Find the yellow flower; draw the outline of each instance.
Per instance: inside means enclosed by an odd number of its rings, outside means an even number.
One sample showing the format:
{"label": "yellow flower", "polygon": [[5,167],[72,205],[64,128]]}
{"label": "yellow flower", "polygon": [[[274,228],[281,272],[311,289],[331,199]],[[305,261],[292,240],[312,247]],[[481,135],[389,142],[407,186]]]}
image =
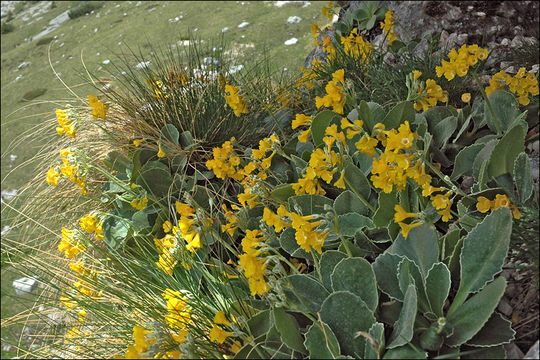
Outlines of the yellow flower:
{"label": "yellow flower", "polygon": [[105,120],[108,108],[108,104],[107,106],[104,102],[99,101],[97,97],[94,95],[89,95],[89,103],[92,109],[92,115],[95,121],[96,120],[100,117]]}
{"label": "yellow flower", "polygon": [[310,136],[311,130],[309,129],[306,130],[301,132],[299,136],[298,137],[298,141],[302,143],[306,143],[308,140],[309,134]]}
{"label": "yellow flower", "polygon": [[422,74],[422,72],[417,70],[413,70],[413,78],[415,81],[419,79],[419,78]]}
{"label": "yellow flower", "polygon": [[80,224],[82,229],[89,233],[92,233],[96,231],[97,223],[98,225],[98,220],[95,216],[91,215],[87,215],[87,216],[80,218]]}
{"label": "yellow flower", "polygon": [[461,97],[462,102],[469,103],[471,99],[471,94],[469,93],[463,93]]}
{"label": "yellow flower", "polygon": [[164,222],[162,226],[165,233],[167,233],[171,232],[172,228],[172,226],[171,222],[167,220],[167,221]]}
{"label": "yellow flower", "polygon": [[479,196],[477,200],[478,201],[476,205],[477,210],[482,213],[485,213],[489,211],[493,205],[493,202],[486,198],[487,197]]}
{"label": "yellow flower", "polygon": [[334,187],[335,186],[339,188],[344,189],[346,188],[344,180],[344,170],[342,170],[341,173],[340,178],[334,183]]}
{"label": "yellow flower", "polygon": [[519,210],[516,205],[512,204],[510,207],[512,212],[512,215],[514,219],[520,219],[520,214],[521,214]]}
{"label": "yellow flower", "polygon": [[214,323],[217,325],[222,325],[231,326],[231,323],[226,319],[225,314],[222,310],[221,310],[217,312],[214,318]]}
{"label": "yellow flower", "polygon": [[146,208],[148,200],[147,195],[146,193],[142,199],[137,198],[130,202],[130,205],[136,209],[139,210]]}
{"label": "yellow flower", "polygon": [[417,213],[410,213],[405,211],[400,205],[396,204],[394,208],[395,213],[394,216],[394,222],[396,223],[401,222],[406,219],[411,217],[416,218],[419,216]]}
{"label": "yellow flower", "polygon": [[46,180],[49,185],[57,186],[60,178],[61,178],[61,174],[57,172],[53,169],[52,168],[48,171],[47,175]]}
{"label": "yellow flower", "polygon": [[221,344],[225,342],[226,338],[232,336],[233,334],[232,332],[226,331],[215,325],[214,324],[209,334],[210,336],[210,340],[217,343]]}
{"label": "yellow flower", "polygon": [[359,141],[355,143],[356,148],[362,153],[367,154],[368,156],[372,156],[376,153],[375,148],[378,144],[378,140],[369,136],[365,135]]}
{"label": "yellow flower", "polygon": [[165,156],[166,155],[164,151],[162,149],[160,144],[159,147],[158,145],[159,150],[157,154],[158,157],[161,158]]}
{"label": "yellow flower", "polygon": [[438,210],[442,210],[447,208],[451,203],[450,199],[449,198],[452,193],[450,192],[445,193],[447,194],[441,195],[443,194],[438,194],[431,198],[433,206]]}
{"label": "yellow flower", "polygon": [[138,139],[140,140],[135,139],[137,140],[133,140],[133,144],[137,147],[138,147],[142,144],[141,143],[145,141],[145,139]]}
{"label": "yellow flower", "polygon": [[420,222],[414,223],[409,225],[401,222],[397,224],[399,225],[401,229],[401,233],[405,239],[407,238],[410,231],[412,229],[421,225],[423,224]]}
{"label": "yellow flower", "polygon": [[295,129],[299,127],[300,126],[306,125],[311,123],[312,119],[312,117],[311,116],[307,116],[303,114],[297,114],[295,118],[292,122],[292,129]]}
{"label": "yellow flower", "polygon": [[248,114],[247,104],[243,97],[238,94],[239,90],[238,88],[228,84],[225,87],[225,91],[230,94],[225,95],[226,102],[233,110],[234,114],[238,117],[242,114]]}
{"label": "yellow flower", "polygon": [[506,195],[497,194],[495,199],[493,203],[493,209],[498,209],[502,207],[510,207],[511,204],[510,201]]}
{"label": "yellow flower", "polygon": [[451,203],[446,209],[439,211],[438,210],[438,214],[442,216],[442,221],[444,222],[448,222],[450,218],[451,219],[452,219],[451,210]]}

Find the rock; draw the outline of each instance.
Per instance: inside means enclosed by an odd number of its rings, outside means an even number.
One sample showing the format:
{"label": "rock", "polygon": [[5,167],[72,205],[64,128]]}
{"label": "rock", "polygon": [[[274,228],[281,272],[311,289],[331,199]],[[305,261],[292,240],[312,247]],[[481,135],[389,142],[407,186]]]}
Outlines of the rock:
{"label": "rock", "polygon": [[520,348],[514,343],[509,343],[511,344],[505,344],[504,347],[506,351],[507,359],[522,359],[524,355]]}
{"label": "rock", "polygon": [[300,17],[296,16],[291,16],[287,19],[287,23],[290,24],[294,24],[299,23],[302,19]]}
{"label": "rock", "polygon": [[501,42],[501,45],[504,46],[508,46],[512,43],[511,42],[508,38],[504,38]]}
{"label": "rock", "polygon": [[22,75],[18,75],[15,79],[14,81],[16,82],[21,80],[23,77]]}
{"label": "rock", "polygon": [[135,68],[138,69],[142,69],[149,66],[151,62],[152,61],[144,61],[146,62],[141,62],[136,65]]}
{"label": "rock", "polygon": [[223,33],[227,32],[229,29],[228,27],[224,27],[221,31]]}
{"label": "rock", "polygon": [[468,36],[468,34],[464,33],[463,34],[459,34],[457,37],[457,44],[460,46],[464,44],[467,44]]}
{"label": "rock", "polygon": [[540,358],[539,347],[539,341],[537,340],[533,346],[528,350],[524,357],[524,359],[538,359]]}
{"label": "rock", "polygon": [[236,27],[240,28],[244,28],[248,26],[249,24],[249,23],[244,21],[244,22],[241,23]]}
{"label": "rock", "polygon": [[2,201],[3,200],[10,200],[16,196],[17,196],[18,192],[16,189],[12,189],[14,190],[2,190],[0,194],[1,194]]}
{"label": "rock", "polygon": [[30,63],[32,62],[24,62],[20,64],[17,69],[20,70],[22,70],[32,64]]}
{"label": "rock", "polygon": [[512,315],[513,309],[505,298],[503,297],[500,302],[497,308],[500,312],[509,317],[510,316]]}
{"label": "rock", "polygon": [[298,41],[298,39],[293,37],[294,38],[289,39],[284,42],[284,44],[288,46],[289,45],[293,45],[297,43]]}
{"label": "rock", "polygon": [[13,281],[13,286],[17,295],[23,295],[26,293],[30,293],[37,287],[38,283],[35,279],[26,277],[24,277]]}
{"label": "rock", "polygon": [[110,64],[110,60],[108,59],[104,60],[102,63],[103,65],[107,65]]}

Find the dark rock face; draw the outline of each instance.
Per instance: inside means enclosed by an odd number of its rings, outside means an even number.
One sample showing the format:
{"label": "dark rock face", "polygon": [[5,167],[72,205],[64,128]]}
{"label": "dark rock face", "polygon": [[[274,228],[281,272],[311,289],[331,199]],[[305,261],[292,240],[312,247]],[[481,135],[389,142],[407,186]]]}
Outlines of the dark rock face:
{"label": "dark rock face", "polygon": [[[420,41],[415,50],[415,54],[422,57],[427,46],[427,41],[421,39],[428,34],[434,35],[441,34],[440,41],[441,50],[436,55],[442,55],[451,49],[459,47],[464,44],[471,44],[475,43],[489,48],[492,53],[488,67],[500,66],[494,62],[502,54],[520,46],[523,42],[527,43],[539,37],[539,20],[540,2],[532,1],[379,1],[380,6],[388,6],[394,12],[395,24],[395,31],[400,39],[406,42],[415,39]],[[373,29],[360,33],[365,39],[377,45],[381,42],[384,37],[380,28],[377,24]],[[352,12],[361,6],[362,1],[341,1],[340,21],[347,12]],[[308,67],[314,58],[321,60],[326,58],[320,45],[306,59],[304,66]],[[333,28],[319,35],[319,42],[324,35],[333,37]]]}

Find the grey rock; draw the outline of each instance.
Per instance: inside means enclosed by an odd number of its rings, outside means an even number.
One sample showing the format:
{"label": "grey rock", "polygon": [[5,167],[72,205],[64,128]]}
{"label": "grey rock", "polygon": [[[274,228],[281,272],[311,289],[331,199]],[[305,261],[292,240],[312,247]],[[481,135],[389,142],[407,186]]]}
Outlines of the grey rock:
{"label": "grey rock", "polygon": [[507,355],[507,359],[522,359],[524,355],[520,348],[514,343],[509,343],[511,344],[505,344],[504,347],[506,351]]}
{"label": "grey rock", "polygon": [[500,302],[497,308],[500,312],[507,316],[511,316],[513,311],[513,309],[506,299],[506,298],[503,297]]}
{"label": "grey rock", "polygon": [[31,62],[24,62],[20,64],[17,68],[18,70],[22,70],[29,66],[30,64],[31,66]]}
{"label": "grey rock", "polygon": [[37,280],[36,280],[32,278],[24,277],[13,281],[13,286],[17,295],[23,295],[26,293],[30,293],[36,288],[38,284]]}
{"label": "grey rock", "polygon": [[540,358],[539,347],[539,340],[537,340],[535,344],[528,350],[524,357],[524,359],[538,359]]}
{"label": "grey rock", "polygon": [[504,38],[501,42],[501,45],[504,46],[508,46],[512,43],[511,42],[508,38]]}

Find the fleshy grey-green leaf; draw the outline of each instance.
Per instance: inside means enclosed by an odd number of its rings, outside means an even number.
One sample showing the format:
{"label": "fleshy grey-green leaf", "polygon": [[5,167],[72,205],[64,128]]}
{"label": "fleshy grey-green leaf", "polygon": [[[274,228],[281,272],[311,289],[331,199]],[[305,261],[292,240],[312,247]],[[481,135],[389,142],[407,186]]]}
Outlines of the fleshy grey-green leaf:
{"label": "fleshy grey-green leaf", "polygon": [[340,261],[335,267],[331,277],[333,290],[336,291],[348,291],[360,297],[373,312],[376,309],[378,304],[378,294],[376,281],[374,272],[369,262],[362,258],[348,258]]}
{"label": "fleshy grey-green leaf", "polygon": [[400,315],[394,326],[392,334],[389,340],[389,344],[386,348],[392,349],[407,344],[413,338],[413,329],[417,311],[417,298],[415,285],[411,283],[408,287],[405,294],[403,306],[401,310]]}

